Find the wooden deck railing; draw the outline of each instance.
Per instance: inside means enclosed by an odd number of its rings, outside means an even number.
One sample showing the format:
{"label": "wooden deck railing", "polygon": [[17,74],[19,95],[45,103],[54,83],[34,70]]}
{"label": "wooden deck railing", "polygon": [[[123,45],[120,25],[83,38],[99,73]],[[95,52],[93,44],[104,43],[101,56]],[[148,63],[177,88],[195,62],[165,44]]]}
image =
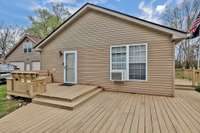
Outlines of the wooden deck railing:
{"label": "wooden deck railing", "polygon": [[51,77],[47,72],[46,74],[43,72],[40,73],[39,71],[31,72],[17,71],[15,71],[11,73],[12,78],[7,79],[7,94],[10,95],[19,96],[24,97],[33,98],[35,95],[40,94],[46,91],[46,84],[47,82],[51,82]]}
{"label": "wooden deck railing", "polygon": [[190,85],[195,86],[197,86],[200,82],[200,69],[182,69],[183,73],[183,78],[185,78],[192,81],[192,84]]}

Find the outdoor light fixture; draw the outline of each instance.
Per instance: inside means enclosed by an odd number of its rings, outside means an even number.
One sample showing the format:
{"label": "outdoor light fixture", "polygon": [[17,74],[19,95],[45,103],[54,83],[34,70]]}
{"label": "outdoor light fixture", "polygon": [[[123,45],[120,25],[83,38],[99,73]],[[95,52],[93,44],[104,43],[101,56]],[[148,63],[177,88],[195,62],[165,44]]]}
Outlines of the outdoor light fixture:
{"label": "outdoor light fixture", "polygon": [[59,54],[60,57],[63,56],[63,53],[60,49]]}

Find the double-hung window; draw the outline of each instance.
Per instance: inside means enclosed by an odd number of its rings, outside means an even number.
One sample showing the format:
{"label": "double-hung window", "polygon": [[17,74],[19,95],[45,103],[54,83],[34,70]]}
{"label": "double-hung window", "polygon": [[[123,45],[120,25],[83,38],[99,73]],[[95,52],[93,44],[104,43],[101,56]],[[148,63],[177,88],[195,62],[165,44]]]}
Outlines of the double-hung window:
{"label": "double-hung window", "polygon": [[28,53],[32,52],[32,43],[25,43],[23,46],[24,53]]}
{"label": "double-hung window", "polygon": [[111,68],[111,72],[118,71],[123,71],[125,76],[125,80],[147,80],[147,44],[132,44],[132,45],[114,46],[111,47]]}
{"label": "double-hung window", "polygon": [[113,47],[112,50],[112,70],[126,70],[126,46],[121,46],[123,47]]}

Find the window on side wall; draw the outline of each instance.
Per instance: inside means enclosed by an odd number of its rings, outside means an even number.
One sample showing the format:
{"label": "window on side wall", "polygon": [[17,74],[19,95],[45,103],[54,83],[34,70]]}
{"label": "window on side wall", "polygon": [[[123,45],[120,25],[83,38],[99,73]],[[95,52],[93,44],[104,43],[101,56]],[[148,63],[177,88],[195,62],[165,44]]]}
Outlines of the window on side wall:
{"label": "window on side wall", "polygon": [[112,70],[126,70],[126,47],[124,46],[122,47],[113,47],[112,50]]}
{"label": "window on side wall", "polygon": [[32,43],[25,43],[23,46],[24,53],[28,53],[32,52]]}
{"label": "window on side wall", "polygon": [[132,44],[132,45],[114,46],[111,47],[111,72],[116,71],[123,71],[125,76],[125,80],[147,80],[147,44]]}

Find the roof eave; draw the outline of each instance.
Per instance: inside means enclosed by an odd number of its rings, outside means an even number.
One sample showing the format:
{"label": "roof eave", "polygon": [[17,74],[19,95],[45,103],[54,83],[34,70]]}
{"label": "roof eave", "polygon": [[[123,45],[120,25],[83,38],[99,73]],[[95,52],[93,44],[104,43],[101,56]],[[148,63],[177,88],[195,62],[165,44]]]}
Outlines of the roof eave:
{"label": "roof eave", "polygon": [[41,52],[43,50],[40,48],[35,48],[34,50],[37,52]]}
{"label": "roof eave", "polygon": [[173,34],[172,37],[172,42],[173,40],[176,44],[183,40],[188,38],[188,34],[184,34],[176,35],[178,34]]}

